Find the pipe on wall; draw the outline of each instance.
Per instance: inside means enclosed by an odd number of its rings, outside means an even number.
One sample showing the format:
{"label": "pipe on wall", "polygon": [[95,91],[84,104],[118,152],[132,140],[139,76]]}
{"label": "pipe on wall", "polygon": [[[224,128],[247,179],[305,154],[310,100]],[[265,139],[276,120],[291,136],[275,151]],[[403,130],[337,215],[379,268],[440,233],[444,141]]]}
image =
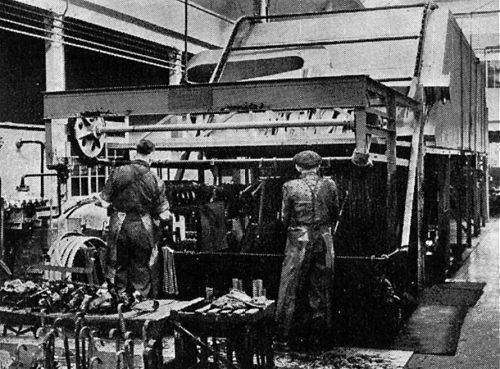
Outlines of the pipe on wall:
{"label": "pipe on wall", "polygon": [[[26,140],[20,139],[20,140],[16,142],[16,146],[19,151],[23,145],[26,144],[36,144],[40,145],[40,173],[44,175],[45,164],[44,166],[45,148],[45,143],[41,141],[37,140]],[[44,196],[44,176],[40,176],[40,196],[43,200]]]}

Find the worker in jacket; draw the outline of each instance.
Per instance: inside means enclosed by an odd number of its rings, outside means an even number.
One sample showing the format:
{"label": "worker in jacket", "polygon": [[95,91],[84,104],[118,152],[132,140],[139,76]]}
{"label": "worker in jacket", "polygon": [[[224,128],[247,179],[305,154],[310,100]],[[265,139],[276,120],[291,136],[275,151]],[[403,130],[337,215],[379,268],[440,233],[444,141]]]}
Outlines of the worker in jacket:
{"label": "worker in jacket", "polygon": [[285,183],[282,189],[282,218],[287,228],[287,240],[282,270],[276,312],[276,319],[281,332],[281,339],[291,344],[308,331],[312,337],[321,338],[331,327],[330,293],[332,285],[334,253],[332,235],[332,226],[338,215],[339,209],[337,187],[333,180],[319,176],[318,171],[322,158],[314,151],[303,151],[296,155],[293,159],[300,177]]}
{"label": "worker in jacket", "polygon": [[152,276],[151,268],[155,267],[154,261],[158,259],[158,233],[160,222],[167,222],[171,215],[169,211],[169,204],[166,198],[164,183],[150,169],[150,157],[155,148],[153,143],[148,140],[141,140],[136,146],[136,157],[130,164],[117,167],[109,177],[100,196],[105,203],[110,203],[112,210],[110,221],[108,240],[108,249],[106,278],[113,281],[120,298],[126,303],[131,302],[131,295],[146,297],[158,294],[159,275]]}

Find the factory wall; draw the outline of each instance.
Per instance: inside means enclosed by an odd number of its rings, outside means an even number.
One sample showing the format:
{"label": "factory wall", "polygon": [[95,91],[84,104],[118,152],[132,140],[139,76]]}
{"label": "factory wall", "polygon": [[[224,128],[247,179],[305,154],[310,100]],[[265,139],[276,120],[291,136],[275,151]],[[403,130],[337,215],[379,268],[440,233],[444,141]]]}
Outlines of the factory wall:
{"label": "factory wall", "polygon": [[95,52],[73,47],[65,46],[66,68],[66,89],[108,88],[115,87],[134,86],[157,85],[169,85],[170,70],[161,68],[102,54]]}
{"label": "factory wall", "polygon": [[0,30],[0,122],[9,122],[35,124],[40,124],[43,114],[43,106],[42,93],[45,89],[45,50],[44,41],[30,37],[20,35]]}
{"label": "factory wall", "polygon": [[[429,119],[431,124],[435,126],[436,146],[441,147],[482,152],[487,152],[488,148],[487,135],[488,126],[486,113],[485,82],[485,68],[478,60],[464,35],[454,19],[450,16],[446,25],[446,36],[442,74],[450,76],[450,97],[446,103],[437,103],[431,111]],[[433,34],[429,37],[438,37]],[[433,46],[432,41],[428,46]]]}
{"label": "factory wall", "polygon": [[[17,192],[16,187],[20,185],[21,176],[30,173],[40,173],[41,169],[40,164],[40,145],[36,144],[24,144],[19,150],[16,146],[16,142],[21,139],[26,140],[34,140],[45,141],[45,131],[44,126],[30,125],[25,125],[6,123],[0,123],[0,174],[2,181],[2,196],[8,201],[12,201],[28,199],[40,199],[40,178],[26,178],[26,184],[30,188],[29,192]],[[55,178],[49,177],[44,179],[45,184],[44,188],[46,200],[52,198],[56,204],[56,182]]]}

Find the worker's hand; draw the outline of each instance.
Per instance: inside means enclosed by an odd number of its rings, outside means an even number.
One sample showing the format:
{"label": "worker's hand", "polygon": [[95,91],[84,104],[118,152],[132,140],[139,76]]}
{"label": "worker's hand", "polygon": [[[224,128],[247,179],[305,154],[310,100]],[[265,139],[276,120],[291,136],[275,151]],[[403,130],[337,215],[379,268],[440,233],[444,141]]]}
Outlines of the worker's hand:
{"label": "worker's hand", "polygon": [[100,196],[94,195],[93,197],[94,203],[96,206],[105,208],[109,207],[110,204],[102,199]]}
{"label": "worker's hand", "polygon": [[168,210],[165,211],[159,214],[159,218],[161,222],[161,223],[166,224],[171,223],[173,220],[173,214]]}

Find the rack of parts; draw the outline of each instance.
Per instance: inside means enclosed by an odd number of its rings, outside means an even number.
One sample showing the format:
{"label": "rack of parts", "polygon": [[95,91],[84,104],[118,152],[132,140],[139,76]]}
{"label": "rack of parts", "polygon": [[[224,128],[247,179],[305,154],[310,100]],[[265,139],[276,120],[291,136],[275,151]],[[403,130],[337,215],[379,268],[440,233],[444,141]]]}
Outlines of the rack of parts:
{"label": "rack of parts", "polygon": [[212,367],[237,368],[274,368],[273,336],[272,332],[275,304],[274,300],[268,300],[261,306],[248,306],[241,308],[214,307],[211,303],[205,301],[171,312],[171,321],[176,332],[175,339],[175,352],[177,365],[182,368],[197,367],[205,368]]}

